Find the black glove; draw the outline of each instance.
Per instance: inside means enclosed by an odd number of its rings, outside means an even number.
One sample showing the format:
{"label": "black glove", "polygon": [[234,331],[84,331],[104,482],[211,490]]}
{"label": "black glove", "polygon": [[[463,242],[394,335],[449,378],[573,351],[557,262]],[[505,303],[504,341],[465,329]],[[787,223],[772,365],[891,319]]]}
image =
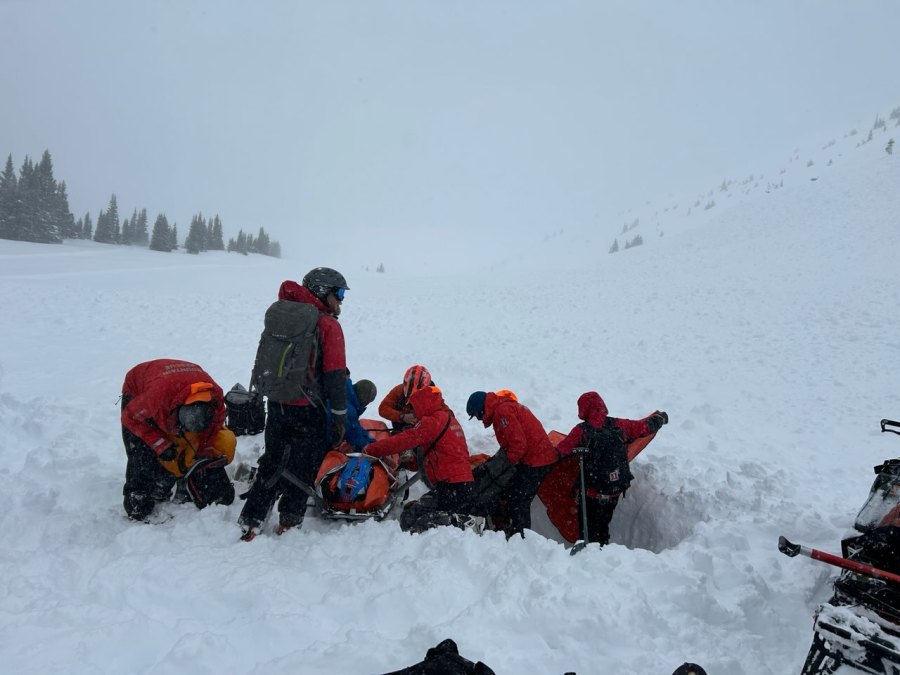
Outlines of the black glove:
{"label": "black glove", "polygon": [[160,461],[171,461],[176,459],[177,455],[177,450],[174,444],[167,447],[163,452],[158,455]]}
{"label": "black glove", "polygon": [[668,415],[664,412],[656,411],[647,421],[650,433],[655,433],[664,425],[668,422]]}

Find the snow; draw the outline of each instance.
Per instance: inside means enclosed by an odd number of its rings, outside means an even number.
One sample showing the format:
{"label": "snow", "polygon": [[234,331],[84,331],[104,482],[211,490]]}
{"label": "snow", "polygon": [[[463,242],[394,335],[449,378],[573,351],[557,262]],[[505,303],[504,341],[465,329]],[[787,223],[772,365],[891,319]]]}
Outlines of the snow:
{"label": "snow", "polygon": [[[685,660],[702,664],[711,675],[798,673],[812,636],[812,613],[827,595],[836,570],[807,559],[787,559],[775,549],[778,535],[836,553],[871,485],[873,465],[900,453],[896,438],[877,432],[880,418],[900,416],[896,370],[900,349],[896,320],[900,160],[877,142],[854,149],[849,138],[833,148],[845,154],[813,181],[802,178],[725,200],[696,220],[685,215],[687,202],[644,231],[645,245],[607,255],[614,234],[567,232],[476,273],[436,276],[396,271],[375,275],[337,251],[286,261],[206,252],[198,257],[75,242],[52,247],[0,240],[0,429],[0,493],[5,497],[0,519],[0,659],[9,673],[381,673],[415,663],[438,641],[451,636],[465,656],[505,673],[669,673]],[[577,422],[575,399],[586,390],[600,391],[614,416],[640,417],[657,408],[668,411],[670,422],[633,464],[636,480],[615,514],[611,545],[570,556],[536,511],[536,532],[515,540],[446,528],[411,537],[392,520],[348,525],[308,518],[301,530],[240,543],[236,520],[242,503],[196,511],[191,505],[164,505],[171,519],[151,526],[127,521],[120,505],[125,462],[116,401],[125,371],[140,361],[167,356],[200,362],[224,388],[247,380],[264,312],[282,281],[323,263],[345,271],[351,287],[341,315],[353,377],[373,379],[383,396],[412,362],[426,363],[463,423],[472,452],[494,452],[493,435],[462,413],[471,390],[512,388],[550,429],[567,431]],[[239,439],[238,460],[253,462],[263,441],[260,436]]]}

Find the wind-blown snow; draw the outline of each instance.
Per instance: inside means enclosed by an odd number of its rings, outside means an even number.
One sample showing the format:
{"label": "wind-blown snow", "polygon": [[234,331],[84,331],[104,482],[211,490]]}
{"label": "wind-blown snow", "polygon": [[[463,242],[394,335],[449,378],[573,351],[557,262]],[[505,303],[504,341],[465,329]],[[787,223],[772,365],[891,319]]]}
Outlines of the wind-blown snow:
{"label": "wind-blown snow", "polygon": [[[584,390],[599,390],[615,416],[640,417],[659,407],[671,420],[633,465],[636,480],[613,520],[613,545],[570,556],[563,544],[535,533],[515,540],[446,528],[411,537],[391,521],[344,525],[308,518],[302,530],[240,543],[236,519],[242,503],[199,511],[188,505],[164,507],[175,517],[157,526],[130,523],[120,507],[125,458],[119,430],[117,398],[126,369],[143,360],[167,356],[200,362],[224,388],[247,380],[265,309],[284,278],[299,278],[310,266],[340,264],[339,253],[290,261],[212,253],[197,257],[72,242],[51,247],[0,240],[0,309],[3,319],[0,359],[0,492],[4,497],[0,520],[0,660],[8,673],[380,673],[413,663],[442,638],[453,637],[466,657],[484,661],[498,673],[616,672],[666,675],[685,660],[701,663],[711,675],[798,673],[810,641],[814,607],[827,596],[834,568],[777,553],[778,534],[835,552],[870,488],[873,465],[900,452],[896,439],[878,433],[878,419],[900,415],[897,318],[900,191],[900,159],[872,143],[812,180],[718,205],[701,226],[671,227],[642,246],[607,256],[608,236],[591,247],[546,245],[480,274],[441,278],[375,274],[344,266],[351,287],[342,315],[352,376],[371,378],[384,395],[412,362],[425,363],[458,414],[471,390],[512,388],[549,428],[567,431],[577,421],[575,400]],[[474,421],[463,421],[472,452],[495,450],[493,436]],[[263,436],[240,439],[239,460],[254,461]],[[535,526],[549,534],[541,513]]]}

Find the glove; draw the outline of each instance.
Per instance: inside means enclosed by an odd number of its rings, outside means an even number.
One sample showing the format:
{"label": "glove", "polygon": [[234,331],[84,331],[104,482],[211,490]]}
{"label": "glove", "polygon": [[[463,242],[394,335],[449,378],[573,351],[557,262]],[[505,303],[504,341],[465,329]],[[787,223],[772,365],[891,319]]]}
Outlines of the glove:
{"label": "glove", "polygon": [[163,452],[158,455],[160,461],[171,461],[176,459],[177,453],[176,446],[173,444],[167,447]]}
{"label": "glove", "polygon": [[650,417],[647,421],[650,433],[655,433],[664,425],[668,422],[668,415],[664,412],[657,411],[653,414]]}

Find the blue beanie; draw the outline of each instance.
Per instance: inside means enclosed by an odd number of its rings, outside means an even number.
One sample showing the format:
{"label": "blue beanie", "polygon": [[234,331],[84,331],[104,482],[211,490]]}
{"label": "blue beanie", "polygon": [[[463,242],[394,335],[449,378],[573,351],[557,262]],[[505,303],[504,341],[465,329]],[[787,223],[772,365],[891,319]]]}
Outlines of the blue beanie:
{"label": "blue beanie", "polygon": [[482,391],[475,391],[470,396],[467,402],[466,411],[470,418],[483,416],[486,397],[486,392]]}

